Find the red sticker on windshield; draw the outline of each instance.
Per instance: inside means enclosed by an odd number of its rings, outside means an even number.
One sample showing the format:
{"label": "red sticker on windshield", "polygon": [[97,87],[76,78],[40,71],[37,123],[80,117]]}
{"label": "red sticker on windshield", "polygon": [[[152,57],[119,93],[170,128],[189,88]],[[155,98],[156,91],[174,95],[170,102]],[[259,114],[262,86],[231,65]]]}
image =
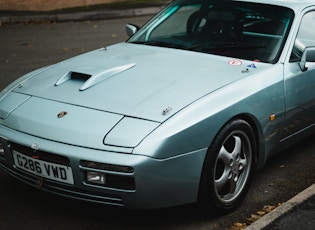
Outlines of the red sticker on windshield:
{"label": "red sticker on windshield", "polygon": [[239,66],[243,63],[239,60],[232,60],[227,63],[230,65]]}

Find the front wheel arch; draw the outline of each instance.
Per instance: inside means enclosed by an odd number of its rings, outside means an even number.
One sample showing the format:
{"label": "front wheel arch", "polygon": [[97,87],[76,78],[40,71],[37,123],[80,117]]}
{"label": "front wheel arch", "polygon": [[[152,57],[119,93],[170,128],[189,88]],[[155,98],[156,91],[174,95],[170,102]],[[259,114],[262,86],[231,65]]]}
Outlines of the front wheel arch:
{"label": "front wheel arch", "polygon": [[244,198],[250,185],[256,166],[258,152],[257,149],[257,141],[255,132],[251,124],[242,118],[235,118],[227,123],[218,133],[208,149],[204,162],[200,181],[198,201],[199,205],[203,208],[219,211],[221,213],[226,213],[232,211],[240,205]]}

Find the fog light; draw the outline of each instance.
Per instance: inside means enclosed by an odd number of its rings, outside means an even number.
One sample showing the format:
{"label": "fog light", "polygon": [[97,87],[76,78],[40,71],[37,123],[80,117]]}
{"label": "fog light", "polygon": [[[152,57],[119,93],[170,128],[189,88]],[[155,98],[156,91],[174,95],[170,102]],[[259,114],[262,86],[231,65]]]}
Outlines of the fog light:
{"label": "fog light", "polygon": [[5,151],[1,142],[0,143],[0,155],[1,157],[5,157]]}
{"label": "fog light", "polygon": [[95,184],[104,185],[105,185],[106,181],[106,177],[104,173],[97,172],[93,172],[89,171],[88,173],[87,171],[87,182]]}

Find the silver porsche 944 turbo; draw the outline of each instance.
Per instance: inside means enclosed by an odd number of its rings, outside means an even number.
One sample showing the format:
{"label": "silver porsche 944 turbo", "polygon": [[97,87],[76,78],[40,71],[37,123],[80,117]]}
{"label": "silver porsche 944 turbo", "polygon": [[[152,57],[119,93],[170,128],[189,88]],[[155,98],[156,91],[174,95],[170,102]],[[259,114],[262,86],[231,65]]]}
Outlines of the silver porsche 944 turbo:
{"label": "silver porsche 944 turbo", "polygon": [[263,167],[269,157],[314,132],[315,126],[315,0],[229,0],[174,0],[141,28],[131,24],[126,25],[129,41],[102,48],[38,70],[25,75],[8,86],[0,93],[0,168],[16,178],[39,189],[64,196],[93,202],[139,209],[151,209],[193,203],[197,203],[206,208],[213,208],[224,213],[237,208],[246,194],[256,169]]}

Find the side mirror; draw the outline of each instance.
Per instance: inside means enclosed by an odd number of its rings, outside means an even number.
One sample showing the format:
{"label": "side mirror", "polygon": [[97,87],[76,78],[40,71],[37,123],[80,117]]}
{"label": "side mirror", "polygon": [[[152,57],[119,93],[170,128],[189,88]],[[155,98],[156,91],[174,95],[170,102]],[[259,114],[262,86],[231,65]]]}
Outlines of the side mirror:
{"label": "side mirror", "polygon": [[126,24],[126,32],[129,37],[133,36],[140,28],[138,26],[131,24]]}
{"label": "side mirror", "polygon": [[308,67],[306,66],[307,62],[315,62],[315,47],[306,47],[302,55],[302,56],[301,60],[299,64],[301,69],[303,72],[307,71]]}

